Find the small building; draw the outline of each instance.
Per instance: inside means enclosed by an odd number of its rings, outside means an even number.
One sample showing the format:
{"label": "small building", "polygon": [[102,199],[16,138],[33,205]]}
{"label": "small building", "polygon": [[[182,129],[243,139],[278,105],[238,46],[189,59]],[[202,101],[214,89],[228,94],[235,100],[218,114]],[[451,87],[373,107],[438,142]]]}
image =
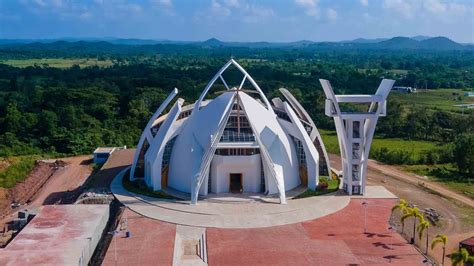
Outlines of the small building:
{"label": "small building", "polygon": [[465,91],[464,96],[470,97],[474,97],[474,92],[466,92]]}
{"label": "small building", "polygon": [[470,256],[474,256],[474,236],[471,237],[460,242],[459,243],[459,249],[464,248],[468,251]]}
{"label": "small building", "polygon": [[398,86],[394,86],[393,88],[393,92],[394,91],[405,93],[414,93],[416,92],[416,88],[408,87]]}
{"label": "small building", "polygon": [[465,108],[469,109],[474,108],[474,104],[457,104],[452,106],[455,106],[453,107]]}
{"label": "small building", "polygon": [[96,164],[102,164],[106,162],[109,157],[117,148],[115,147],[99,147],[94,151],[93,156],[93,162]]}

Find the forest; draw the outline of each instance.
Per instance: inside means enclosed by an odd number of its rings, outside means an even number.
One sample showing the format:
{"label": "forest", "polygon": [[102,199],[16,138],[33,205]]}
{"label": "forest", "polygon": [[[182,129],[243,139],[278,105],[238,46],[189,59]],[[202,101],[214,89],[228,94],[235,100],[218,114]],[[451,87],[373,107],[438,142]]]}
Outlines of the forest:
{"label": "forest", "polygon": [[[76,49],[66,49],[29,45],[20,49],[0,46],[0,157],[37,154],[89,154],[98,146],[135,146],[143,128],[151,115],[174,86],[180,90],[179,96],[189,103],[193,102],[218,69],[232,56],[245,67],[269,98],[279,95],[278,89],[285,86],[301,101],[320,129],[333,131],[333,122],[324,115],[324,95],[317,79],[323,78],[330,80],[337,93],[373,93],[382,78],[396,78],[396,85],[417,87],[421,93],[443,89],[453,89],[446,91],[447,108],[443,108],[443,103],[429,107],[409,100],[410,96],[403,97],[391,95],[388,100],[388,116],[380,119],[376,131],[377,139],[396,139],[436,143],[432,148],[423,150],[415,157],[409,149],[373,148],[371,157],[390,164],[419,165],[448,164],[455,165],[458,175],[468,178],[474,177],[474,110],[455,108],[451,105],[473,101],[463,94],[474,89],[474,53],[466,51],[352,50],[323,50],[300,48],[266,48],[200,47],[181,45],[166,45],[164,49],[154,48],[107,49],[107,44],[75,44]],[[60,68],[33,61],[39,58],[55,58],[65,62]],[[78,65],[77,61],[83,59],[109,63]],[[31,64],[13,65],[11,60],[31,60]],[[73,59],[70,66],[66,62]]]}

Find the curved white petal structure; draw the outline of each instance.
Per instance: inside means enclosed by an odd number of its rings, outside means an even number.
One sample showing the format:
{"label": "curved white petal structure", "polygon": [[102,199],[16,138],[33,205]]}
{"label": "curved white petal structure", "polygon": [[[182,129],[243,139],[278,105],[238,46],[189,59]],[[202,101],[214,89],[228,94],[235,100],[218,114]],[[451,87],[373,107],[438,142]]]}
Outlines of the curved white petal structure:
{"label": "curved white petal structure", "polygon": [[[146,141],[149,143],[151,143],[153,139],[153,136],[151,132],[151,128],[153,124],[158,117],[164,110],[169,104],[174,97],[178,94],[178,89],[174,88],[164,101],[158,108],[152,116],[148,123],[147,124],[140,138],[139,142],[137,146],[137,152],[135,153],[130,173],[130,177],[131,181],[136,179],[135,174],[135,172],[137,165],[138,160],[141,153],[140,152],[143,148],[144,142]],[[141,179],[144,176],[140,176]]]}
{"label": "curved white petal structure", "polygon": [[[317,138],[317,130],[309,116],[290,93],[286,93],[288,103],[274,98],[272,106],[256,82],[235,60],[231,59],[222,67],[206,86],[195,104],[183,106],[183,99],[178,99],[167,114],[159,116],[177,94],[177,90],[173,91],[157,110],[148,123],[140,139],[130,175],[132,180],[138,177],[138,172],[143,172],[143,179],[149,187],[155,190],[167,189],[189,194],[192,204],[198,203],[198,198],[212,193],[231,192],[235,193],[246,192],[270,194],[277,194],[282,204],[286,203],[286,191],[290,190],[302,185],[314,190],[318,183],[319,154],[310,136]],[[237,68],[243,76],[239,84],[228,84],[222,74],[231,66]],[[221,80],[225,89],[219,96],[209,100],[204,99],[217,80]],[[247,93],[252,88],[260,97],[255,99]],[[304,122],[313,128],[307,133]]]}
{"label": "curved white petal structure", "polygon": [[165,120],[162,124],[153,140],[149,149],[145,156],[145,161],[148,162],[148,167],[145,167],[145,182],[151,187],[155,190],[161,190],[161,186],[162,176],[161,177],[162,167],[163,155],[166,144],[177,134],[180,127],[177,127],[176,121],[182,109],[182,105],[185,101],[181,98],[176,101],[174,105],[168,113]]}
{"label": "curved white petal structure", "polygon": [[283,95],[288,101],[291,106],[296,112],[300,118],[307,123],[311,127],[310,136],[311,141],[317,146],[318,152],[323,154],[318,163],[326,166],[327,175],[330,175],[331,171],[330,162],[325,146],[323,142],[320,134],[313,120],[307,112],[303,107],[291,93],[291,92],[284,88],[280,88],[280,91]]}
{"label": "curved white petal structure", "polygon": [[308,174],[308,188],[315,190],[319,182],[319,169],[318,165],[319,161],[319,154],[316,148],[313,144],[313,142],[306,132],[302,123],[296,114],[291,108],[289,104],[285,102],[285,109],[291,120],[295,124],[298,129],[300,133],[297,137],[302,142],[304,150],[306,157],[306,163]]}

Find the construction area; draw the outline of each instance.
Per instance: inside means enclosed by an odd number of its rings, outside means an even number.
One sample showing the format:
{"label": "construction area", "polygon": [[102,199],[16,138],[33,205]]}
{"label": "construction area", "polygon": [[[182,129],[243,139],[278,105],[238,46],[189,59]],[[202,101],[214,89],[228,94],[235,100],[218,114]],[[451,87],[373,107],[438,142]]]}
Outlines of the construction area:
{"label": "construction area", "polygon": [[101,239],[109,217],[109,206],[105,204],[103,205],[90,205],[75,204],[71,205],[47,205],[40,207],[38,213],[3,250],[0,250],[0,265],[35,265],[39,264],[60,265],[87,265],[91,258],[97,245]]}
{"label": "construction area", "polygon": [[[55,162],[43,162],[51,165],[47,171],[36,169],[12,191],[21,191],[21,187],[27,188],[26,183],[42,180],[36,188],[16,195],[26,195],[14,200],[20,206],[3,206],[4,237],[13,232],[0,250],[0,265],[23,265],[40,264],[57,265],[72,264],[85,265],[89,263],[93,265],[216,265],[269,264],[282,265],[375,264],[420,265],[427,260],[422,253],[422,241],[416,240],[420,248],[409,244],[413,223],[408,219],[403,235],[398,216],[390,214],[392,206],[397,203],[397,199],[378,197],[376,192],[372,198],[342,198],[336,195],[320,197],[319,201],[325,201],[335,209],[326,213],[322,209],[316,218],[314,210],[300,208],[296,200],[285,205],[253,202],[219,202],[203,202],[195,206],[198,210],[188,222],[183,214],[189,215],[188,205],[180,206],[167,201],[134,196],[126,193],[114,195],[119,198],[128,197],[124,205],[115,200],[109,189],[115,178],[131,164],[135,150],[129,149],[114,151],[99,171],[93,172],[90,155],[61,159]],[[439,232],[447,232],[450,241],[446,249],[448,253],[457,246],[456,239],[463,240],[474,234],[474,225],[464,220],[473,207],[448,197],[441,197],[414,183],[403,179],[408,177],[390,167],[369,162],[368,185],[381,186],[397,196],[404,198],[437,217],[439,225],[427,231],[430,238]],[[255,205],[278,205],[289,210],[292,206],[296,206],[295,216],[304,217],[299,221],[280,217],[292,216],[291,212],[279,216],[281,223],[274,225],[269,221],[274,214],[263,215],[261,223],[247,224],[244,218],[253,219],[258,211],[252,211]],[[240,216],[234,211],[241,209],[241,226],[235,229],[232,216],[228,227],[192,225],[192,222],[206,222],[198,212],[206,209],[207,203],[212,214],[221,210],[231,215]],[[429,252],[429,261],[440,260],[441,246]],[[208,214],[209,225],[228,222]],[[338,156],[331,156],[334,165],[337,169]],[[185,219],[179,222],[172,219]]]}

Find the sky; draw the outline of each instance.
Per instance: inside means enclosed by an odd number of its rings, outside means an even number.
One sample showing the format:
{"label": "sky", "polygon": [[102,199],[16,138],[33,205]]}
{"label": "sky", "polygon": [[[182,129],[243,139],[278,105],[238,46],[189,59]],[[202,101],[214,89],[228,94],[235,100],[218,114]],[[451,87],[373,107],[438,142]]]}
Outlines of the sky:
{"label": "sky", "polygon": [[358,38],[388,38],[398,36],[445,36],[461,43],[474,43],[474,0],[259,0],[104,0],[0,0],[0,39],[108,38],[129,38],[169,40],[201,41],[214,37],[224,41],[259,41],[286,42],[302,40],[321,41],[333,41],[350,40]]}

